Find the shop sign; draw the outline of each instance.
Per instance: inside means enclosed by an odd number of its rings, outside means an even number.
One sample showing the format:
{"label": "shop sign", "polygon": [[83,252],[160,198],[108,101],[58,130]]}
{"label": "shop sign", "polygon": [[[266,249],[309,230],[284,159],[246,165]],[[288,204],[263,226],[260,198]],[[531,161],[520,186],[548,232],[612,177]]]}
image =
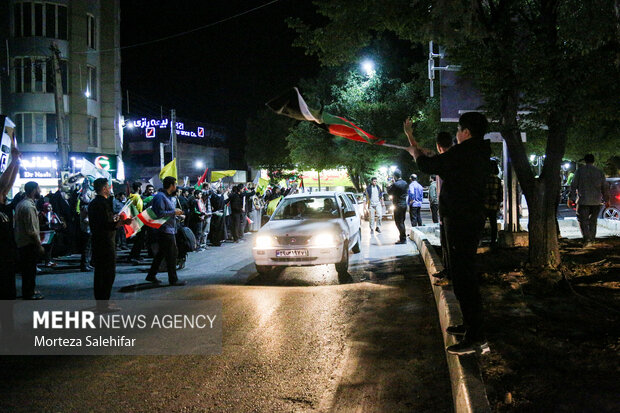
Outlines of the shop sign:
{"label": "shop sign", "polygon": [[[20,168],[20,178],[56,178],[58,165],[56,153],[23,153]],[[71,169],[76,172],[81,170],[84,164],[84,158],[99,168],[103,169],[110,172],[116,171],[116,156],[112,155],[104,155],[88,153],[70,153],[69,159]]]}

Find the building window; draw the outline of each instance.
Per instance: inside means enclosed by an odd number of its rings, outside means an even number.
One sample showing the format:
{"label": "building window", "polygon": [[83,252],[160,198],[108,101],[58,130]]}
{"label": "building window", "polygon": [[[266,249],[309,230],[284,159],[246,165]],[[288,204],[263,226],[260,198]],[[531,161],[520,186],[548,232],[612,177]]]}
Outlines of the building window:
{"label": "building window", "polygon": [[68,40],[68,15],[66,6],[52,3],[34,2],[18,2],[13,4],[13,37],[28,37],[35,36],[52,38],[64,40]]}
{"label": "building window", "polygon": [[87,78],[87,82],[86,97],[90,99],[97,100],[97,71],[95,67],[91,66],[87,66],[88,71]]}
{"label": "building window", "polygon": [[88,116],[88,120],[87,129],[87,133],[88,143],[90,147],[99,147],[98,131],[97,118]]}
{"label": "building window", "polygon": [[91,49],[96,49],[96,33],[95,18],[92,14],[87,14],[87,47]]}
{"label": "building window", "polygon": [[20,143],[29,144],[52,144],[56,143],[57,134],[56,131],[56,114],[52,113],[18,113],[14,116],[16,127],[15,132]]}
{"label": "building window", "polygon": [[[52,61],[47,57],[34,56],[36,57],[19,57],[13,59],[12,78],[11,84],[13,93],[54,93],[55,78]],[[68,94],[68,66],[66,60],[60,60],[61,77],[63,90],[63,94]]]}

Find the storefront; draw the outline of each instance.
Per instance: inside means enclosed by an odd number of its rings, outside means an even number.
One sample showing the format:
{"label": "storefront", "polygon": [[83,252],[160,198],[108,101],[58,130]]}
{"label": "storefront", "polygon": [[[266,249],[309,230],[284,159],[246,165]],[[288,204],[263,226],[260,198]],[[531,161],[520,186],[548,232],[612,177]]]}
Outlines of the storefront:
{"label": "storefront", "polygon": [[[38,183],[41,188],[42,194],[46,194],[50,191],[54,192],[58,189],[57,153],[40,153],[26,152],[22,154],[22,158],[18,176],[13,187],[11,196],[18,192],[24,184],[30,181],[34,181]],[[82,168],[84,160],[91,162],[96,166],[109,172],[115,179],[117,172],[117,159],[116,155],[91,153],[77,153],[71,152],[69,156],[71,172],[75,173],[79,172]]]}

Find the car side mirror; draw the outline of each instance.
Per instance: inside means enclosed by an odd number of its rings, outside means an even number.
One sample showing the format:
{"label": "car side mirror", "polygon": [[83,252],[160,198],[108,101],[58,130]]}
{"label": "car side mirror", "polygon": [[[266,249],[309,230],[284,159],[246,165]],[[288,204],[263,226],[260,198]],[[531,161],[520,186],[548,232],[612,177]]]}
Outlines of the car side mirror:
{"label": "car side mirror", "polygon": [[356,212],[354,211],[345,211],[344,216],[346,218],[354,217],[356,216]]}

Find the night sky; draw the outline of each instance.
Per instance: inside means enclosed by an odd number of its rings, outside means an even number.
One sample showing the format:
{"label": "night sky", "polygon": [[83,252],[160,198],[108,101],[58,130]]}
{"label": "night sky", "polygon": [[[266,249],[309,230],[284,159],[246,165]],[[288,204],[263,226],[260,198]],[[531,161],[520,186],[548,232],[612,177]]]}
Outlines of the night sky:
{"label": "night sky", "polygon": [[[172,39],[122,50],[122,77],[123,99],[129,89],[130,116],[159,115],[159,106],[176,109],[178,117],[221,124],[229,129],[232,159],[239,159],[244,145],[244,133],[247,118],[255,113],[268,100],[287,88],[296,85],[299,79],[315,76],[320,68],[316,57],[305,56],[303,49],[291,47],[296,35],[285,23],[286,17],[300,17],[315,24],[319,19],[314,12],[314,7],[310,1],[281,0],[259,10],[203,30]],[[267,3],[269,0],[213,0],[203,1],[121,0],[121,47],[160,38],[208,24]],[[125,101],[123,111],[128,110]]]}

